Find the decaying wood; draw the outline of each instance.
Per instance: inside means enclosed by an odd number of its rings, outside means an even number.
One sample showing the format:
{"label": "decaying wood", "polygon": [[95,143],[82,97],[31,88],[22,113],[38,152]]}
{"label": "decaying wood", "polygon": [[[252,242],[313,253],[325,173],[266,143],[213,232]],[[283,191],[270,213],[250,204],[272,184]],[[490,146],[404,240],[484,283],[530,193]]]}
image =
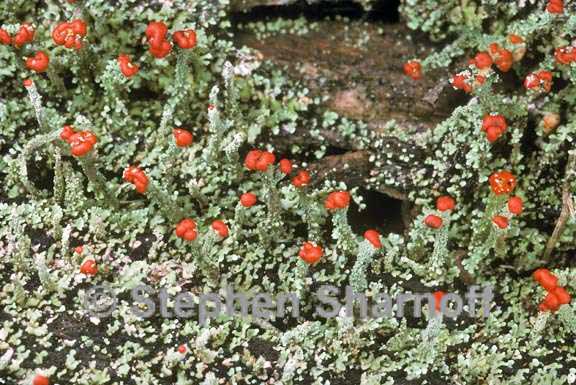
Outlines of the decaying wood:
{"label": "decaying wood", "polygon": [[263,6],[274,6],[287,5],[292,4],[296,2],[296,0],[232,0],[230,4],[230,8],[232,12],[240,12],[247,11],[256,7]]}
{"label": "decaying wood", "polygon": [[[318,162],[312,165],[311,170],[314,174],[314,183],[318,185],[322,182],[327,179],[338,181],[345,181],[348,187],[365,186],[365,181],[369,176],[372,167],[369,160],[370,156],[370,152],[366,151],[351,151],[341,155],[327,156]],[[384,187],[378,191],[399,200],[406,200],[407,198],[405,193],[396,189],[388,187]]]}
{"label": "decaying wood", "polygon": [[[422,153],[426,151],[411,143],[403,143],[396,137],[386,135],[385,124],[394,119],[400,127],[405,127],[413,132],[423,132],[430,129],[450,114],[454,107],[462,102],[446,85],[449,74],[441,71],[428,73],[421,81],[414,81],[403,74],[403,65],[407,60],[417,57],[424,57],[430,50],[430,46],[410,40],[408,30],[400,25],[375,25],[364,23],[348,23],[336,21],[322,21],[315,30],[304,35],[282,34],[263,39],[246,32],[239,35],[238,42],[258,51],[264,59],[286,69],[288,76],[306,86],[310,91],[311,97],[320,97],[325,101],[321,108],[334,111],[349,119],[358,119],[367,123],[369,129],[375,132],[384,143],[395,143],[391,148],[399,151],[388,159],[401,175],[408,175],[418,164],[407,164],[401,159],[407,148],[410,153]],[[274,143],[281,147],[293,145],[323,145],[349,151],[342,155],[328,156],[312,166],[320,179],[331,178],[345,182],[350,186],[364,185],[367,178],[378,173],[369,160],[372,154],[352,138],[346,137],[337,131],[325,130],[315,137],[311,136],[306,127],[301,127],[294,133],[276,138]],[[397,199],[406,199],[406,192],[387,186],[377,186],[377,190]],[[423,153],[416,158],[424,159]]]}
{"label": "decaying wood", "polygon": [[566,167],[562,193],[562,209],[552,234],[547,243],[543,257],[545,261],[549,261],[556,244],[561,236],[568,220],[574,211],[572,193],[570,188],[571,182],[576,174],[576,150],[570,151],[570,153]]}

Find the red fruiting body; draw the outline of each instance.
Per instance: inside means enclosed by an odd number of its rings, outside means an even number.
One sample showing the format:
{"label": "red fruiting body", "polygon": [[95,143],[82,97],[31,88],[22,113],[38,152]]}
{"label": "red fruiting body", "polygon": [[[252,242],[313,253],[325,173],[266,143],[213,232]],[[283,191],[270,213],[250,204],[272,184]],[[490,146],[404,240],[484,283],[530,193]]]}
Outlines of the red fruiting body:
{"label": "red fruiting body", "polygon": [[562,305],[569,304],[571,301],[571,297],[567,290],[565,288],[561,287],[555,287],[551,292],[557,299],[560,304]]}
{"label": "red fruiting body", "polygon": [[119,54],[118,61],[119,67],[123,75],[129,78],[133,76],[139,72],[139,66],[132,63],[131,58],[127,55],[123,54]]}
{"label": "red fruiting body", "polygon": [[564,65],[569,65],[573,62],[576,62],[576,48],[571,46],[567,46],[565,47],[557,48],[555,51],[555,58],[558,63]]}
{"label": "red fruiting body", "polygon": [[95,260],[92,259],[88,259],[81,265],[80,270],[81,273],[87,275],[92,276],[96,275],[98,271],[98,267]]}
{"label": "red fruiting body", "polygon": [[75,134],[75,131],[73,127],[68,125],[64,125],[62,130],[60,134],[60,138],[65,141],[68,142],[70,142],[71,137]]}
{"label": "red fruiting body", "polygon": [[249,192],[241,195],[240,200],[241,205],[245,207],[250,207],[254,206],[257,202],[257,196],[254,194]]}
{"label": "red fruiting body", "polygon": [[33,379],[32,384],[33,385],[50,385],[50,382],[48,378],[42,375],[38,374],[36,374]]}
{"label": "red fruiting body", "polygon": [[83,246],[77,246],[76,248],[75,246],[74,252],[78,254],[82,254],[83,252]]}
{"label": "red fruiting body", "polygon": [[144,171],[139,168],[135,166],[130,166],[126,168],[123,174],[123,179],[128,182],[133,184],[137,192],[144,194],[147,190],[149,182],[148,178],[144,172]]}
{"label": "red fruiting body", "polygon": [[429,215],[425,217],[424,222],[425,225],[431,228],[436,229],[442,227],[443,222],[442,218],[436,215],[430,214]]}
{"label": "red fruiting body", "polygon": [[489,178],[489,182],[493,193],[497,195],[507,194],[513,191],[516,185],[516,179],[513,174],[507,171],[500,171],[492,174]]}
{"label": "red fruiting body", "polygon": [[452,210],[454,209],[456,204],[455,200],[451,197],[447,195],[445,195],[437,198],[436,203],[436,208],[440,211],[445,211]]}
{"label": "red fruiting body", "polygon": [[552,85],[553,76],[551,72],[544,70],[529,74],[525,79],[524,84],[525,88],[529,90],[534,90],[540,92],[550,92]]}
{"label": "red fruiting body", "polygon": [[507,72],[511,69],[513,62],[513,56],[511,52],[503,48],[496,43],[492,43],[489,48],[490,54],[494,60],[494,64],[498,67],[499,70],[503,72]]}
{"label": "red fruiting body", "polygon": [[509,222],[507,217],[499,215],[495,216],[494,216],[492,220],[495,225],[497,226],[501,229],[506,229],[508,226]]}
{"label": "red fruiting body", "polygon": [[178,352],[182,354],[185,354],[187,350],[186,346],[183,344],[178,347]]}
{"label": "red fruiting body", "polygon": [[83,38],[87,35],[87,26],[85,22],[81,19],[77,19],[70,22],[65,22],[58,24],[56,28],[53,30],[52,35],[53,40],[57,45],[61,45],[69,49],[73,48],[77,50],[81,49],[82,47]]}
{"label": "red fruiting body", "polygon": [[550,311],[550,309],[548,309],[548,308],[544,303],[540,303],[539,306],[539,310],[542,312]]}
{"label": "red fruiting body", "polygon": [[487,115],[483,117],[482,130],[486,132],[487,139],[491,142],[493,142],[499,138],[506,130],[508,126],[504,116],[500,115]]}
{"label": "red fruiting body", "polygon": [[491,67],[493,63],[491,56],[486,52],[479,52],[475,57],[473,60],[473,64],[479,69],[481,70],[483,69],[487,69]]}
{"label": "red fruiting body", "polygon": [[558,283],[558,278],[547,269],[543,268],[538,268],[532,275],[534,280],[538,282],[545,290],[550,291],[556,288]]}
{"label": "red fruiting body", "polygon": [[4,45],[8,45],[10,44],[12,39],[9,33],[5,30],[1,28],[0,29],[0,44]]}
{"label": "red fruiting body", "polygon": [[309,184],[311,180],[311,176],[310,175],[307,171],[303,170],[302,170],[298,172],[298,174],[292,179],[292,183],[295,187],[300,188],[305,186]]}
{"label": "red fruiting body", "polygon": [[473,88],[472,87],[469,83],[469,77],[468,75],[464,73],[465,74],[460,73],[462,74],[457,74],[452,77],[451,82],[452,86],[456,89],[460,89],[466,92],[466,93],[470,93],[471,92]]}
{"label": "red fruiting body", "polygon": [[173,40],[180,48],[185,49],[193,49],[196,45],[197,39],[196,32],[190,29],[186,30],[178,31],[173,34]]}
{"label": "red fruiting body", "polygon": [[33,85],[33,81],[30,79],[26,79],[23,81],[23,85],[27,88],[32,86]]}
{"label": "red fruiting body", "polygon": [[524,43],[524,39],[520,36],[515,34],[510,34],[508,37],[508,39],[510,43],[515,45]]}
{"label": "red fruiting body", "polygon": [[552,293],[548,293],[541,304],[541,308],[554,312],[558,310],[560,306],[560,303],[557,297]]}
{"label": "red fruiting body", "polygon": [[168,30],[167,26],[162,22],[151,22],[148,26],[145,33],[150,46],[149,50],[152,55],[157,58],[162,58],[166,56],[171,52],[172,46],[169,41],[166,40],[166,37]]}
{"label": "red fruiting body", "polygon": [[214,220],[211,226],[213,230],[217,232],[222,238],[226,238],[229,234],[229,230],[227,226],[223,221],[219,220]]}
{"label": "red fruiting body", "polygon": [[280,172],[287,175],[291,173],[292,171],[292,163],[290,160],[286,159],[281,159],[279,162],[279,166]]}
{"label": "red fruiting body", "polygon": [[444,292],[439,290],[433,293],[434,301],[434,305],[436,312],[440,312],[441,310],[441,306],[442,298],[447,294]]}
{"label": "red fruiting body", "polygon": [[489,142],[492,143],[496,141],[502,136],[502,132],[495,127],[494,126],[490,126],[486,132],[486,137]]}
{"label": "red fruiting body", "polygon": [[24,23],[26,24],[22,24],[17,32],[14,36],[12,41],[14,46],[17,48],[21,48],[24,45],[33,41],[35,33],[34,28],[30,24]]}
{"label": "red fruiting body", "polygon": [[71,135],[68,140],[71,148],[71,153],[73,156],[80,157],[84,156],[89,153],[97,142],[97,138],[92,132],[88,131],[81,131]]}
{"label": "red fruiting body", "polygon": [[550,134],[551,132],[557,128],[560,123],[561,119],[560,115],[558,113],[550,112],[549,113],[545,113],[545,114],[542,120],[542,124],[544,129],[544,133],[546,134]]}
{"label": "red fruiting body", "polygon": [[176,145],[179,147],[186,147],[190,146],[193,142],[193,135],[189,131],[182,129],[178,128],[174,128],[176,129],[173,129],[173,134],[175,141]]}
{"label": "red fruiting body", "polygon": [[418,80],[422,78],[422,74],[421,70],[422,68],[420,62],[416,60],[411,60],[404,64],[404,68],[403,69],[405,74],[410,77],[414,80]]}
{"label": "red fruiting body", "polygon": [[547,5],[547,6],[546,10],[550,13],[555,14],[562,14],[564,11],[564,5],[563,0],[550,0]]}
{"label": "red fruiting body", "polygon": [[509,212],[515,215],[518,215],[522,213],[523,209],[523,202],[521,198],[516,196],[513,196],[509,198],[508,203],[508,208]]}
{"label": "red fruiting body", "polygon": [[371,230],[367,230],[364,234],[364,238],[374,246],[374,248],[378,249],[382,247],[381,239],[380,238],[380,234],[378,231],[370,229]]}
{"label": "red fruiting body", "polygon": [[317,246],[310,242],[306,242],[302,247],[299,253],[299,257],[304,261],[309,264],[314,264],[318,262],[323,255],[323,251],[321,247]]}
{"label": "red fruiting body", "polygon": [[257,171],[266,171],[269,166],[275,163],[275,157],[273,153],[265,151],[255,150],[251,150],[245,157],[244,165],[250,170]]}
{"label": "red fruiting body", "polygon": [[160,59],[165,57],[171,52],[172,46],[168,41],[164,40],[162,41],[156,45],[151,45],[149,49],[149,52],[155,57],[159,59]]}
{"label": "red fruiting body", "polygon": [[346,191],[337,191],[329,194],[325,201],[325,208],[329,210],[334,210],[347,208],[350,203],[351,198],[350,194]]}
{"label": "red fruiting body", "polygon": [[49,65],[49,56],[43,51],[38,51],[35,56],[27,58],[26,63],[27,68],[34,71],[38,73],[45,72]]}
{"label": "red fruiting body", "polygon": [[168,31],[168,28],[164,22],[158,22],[154,21],[149,23],[146,29],[145,34],[147,38],[149,43],[154,44],[166,39],[166,35]]}
{"label": "red fruiting body", "polygon": [[187,241],[192,241],[196,239],[197,235],[197,229],[196,222],[189,218],[185,218],[178,223],[176,227],[175,232],[176,236],[183,239]]}

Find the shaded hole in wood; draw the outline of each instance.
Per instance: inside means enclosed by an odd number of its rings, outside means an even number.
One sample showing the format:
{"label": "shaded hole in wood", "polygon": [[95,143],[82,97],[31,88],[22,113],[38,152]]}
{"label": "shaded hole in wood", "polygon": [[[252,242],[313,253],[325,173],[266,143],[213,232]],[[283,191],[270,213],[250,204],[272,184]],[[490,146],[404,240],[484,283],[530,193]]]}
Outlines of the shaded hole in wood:
{"label": "shaded hole in wood", "polygon": [[41,161],[37,161],[32,158],[26,161],[28,172],[28,178],[34,187],[40,190],[52,191],[54,186],[53,182],[54,178],[54,172],[53,167],[46,167],[45,158]]}
{"label": "shaded hole in wood", "polygon": [[332,1],[310,4],[305,1],[299,1],[286,5],[266,5],[256,6],[247,11],[235,13],[231,14],[231,20],[233,25],[244,23],[262,21],[267,21],[278,18],[287,19],[296,19],[303,17],[310,21],[318,21],[339,16],[347,18],[351,20],[362,20],[374,22],[395,23],[399,22],[399,10],[400,0],[382,0],[375,2],[371,10],[367,11],[357,2],[349,1]]}
{"label": "shaded hole in wood", "polygon": [[360,189],[359,192],[364,199],[366,206],[364,210],[360,211],[358,205],[352,204],[349,211],[348,217],[350,225],[355,233],[363,235],[366,230],[371,229],[377,230],[382,234],[386,234],[391,232],[398,233],[402,233],[404,229],[402,221],[402,201],[390,197],[385,194],[378,192],[364,189]]}

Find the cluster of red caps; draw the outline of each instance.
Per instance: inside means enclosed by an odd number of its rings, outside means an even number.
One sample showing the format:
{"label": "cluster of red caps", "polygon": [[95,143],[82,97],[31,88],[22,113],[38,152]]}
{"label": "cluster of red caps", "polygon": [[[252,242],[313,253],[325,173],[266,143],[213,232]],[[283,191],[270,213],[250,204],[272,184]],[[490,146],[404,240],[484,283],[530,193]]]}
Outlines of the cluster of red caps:
{"label": "cluster of red caps", "polygon": [[[475,77],[467,71],[454,75],[450,82],[455,89],[459,89],[469,93],[476,87],[484,83],[486,74],[494,64],[501,72],[508,72],[511,68],[514,62],[520,61],[523,57],[526,51],[524,40],[521,36],[512,34],[507,37],[512,51],[505,48],[494,42],[489,45],[487,52],[479,52],[470,62],[479,72]],[[403,69],[405,74],[415,80],[422,79],[422,65],[418,60],[412,59],[405,63]],[[556,54],[557,61],[562,64],[569,64],[576,61],[573,47],[565,47],[557,49]],[[563,0],[549,0],[546,9],[548,13],[555,14],[562,14],[564,11],[564,4]],[[543,76],[544,83],[541,90],[549,92],[547,71],[541,71],[540,75]],[[531,87],[534,83],[528,82]],[[527,89],[533,89],[537,87],[531,88],[526,86]]]}
{"label": "cluster of red caps", "polygon": [[564,4],[563,0],[550,0],[547,5],[547,8],[546,8],[549,13],[556,14],[562,14],[564,11]]}
{"label": "cluster of red caps", "polygon": [[92,276],[96,275],[98,272],[98,268],[97,264],[95,260],[90,258],[84,261],[80,268],[80,272],[85,275]]}
{"label": "cluster of red caps", "polygon": [[503,115],[497,114],[492,114],[484,116],[482,124],[482,131],[484,131],[489,142],[494,142],[500,138],[504,134],[508,127],[507,121]]}
{"label": "cluster of red caps", "polygon": [[70,144],[71,155],[78,157],[82,157],[89,153],[97,142],[97,138],[92,132],[87,130],[76,132],[72,126],[67,125],[63,127],[63,128],[60,134],[60,138]]}
{"label": "cluster of red caps", "polygon": [[23,47],[24,45],[33,41],[35,33],[35,30],[33,26],[27,23],[22,23],[13,38],[5,29],[0,28],[0,44],[4,45],[8,45],[12,44],[15,48],[19,49]]}
{"label": "cluster of red caps", "polygon": [[[268,170],[268,168],[274,165],[276,158],[273,152],[255,149],[250,151],[249,151],[244,160],[244,165],[248,170],[264,172]],[[296,175],[292,178],[291,182],[294,187],[301,188],[306,186],[310,183],[311,179],[310,173],[306,170],[299,170]],[[278,163],[278,168],[280,172],[286,175],[292,174],[293,170],[293,163],[288,159],[281,159]],[[254,203],[246,205],[241,198],[241,202],[245,207],[249,207],[256,203],[254,199]],[[245,198],[246,203],[249,203],[253,200]]]}
{"label": "cluster of red caps", "polygon": [[144,171],[140,168],[136,166],[128,166],[124,171],[123,175],[123,179],[127,182],[133,184],[137,192],[143,194],[148,190],[149,180]]}
{"label": "cluster of red caps", "polygon": [[125,54],[120,54],[117,60],[118,62],[119,67],[122,74],[128,78],[129,78],[135,75],[139,72],[140,67],[132,62],[131,57]]}
{"label": "cluster of red caps", "polygon": [[336,210],[343,209],[349,206],[351,199],[350,193],[346,191],[336,191],[330,193],[327,197],[324,203],[325,208],[332,211]]}
{"label": "cluster of red caps", "polygon": [[[149,183],[149,179],[145,173],[142,169],[136,166],[128,166],[125,170],[123,174],[123,178],[125,181],[134,185],[137,192],[143,194],[147,191]],[[173,128],[173,135],[175,142],[176,146],[181,147],[186,147],[190,146],[193,142],[193,135],[188,131],[184,129],[178,128]]]}
{"label": "cluster of red caps", "polygon": [[547,294],[543,301],[540,303],[539,308],[542,311],[546,311],[555,312],[563,305],[569,304],[571,301],[571,297],[567,290],[563,287],[558,286],[558,278],[547,269],[543,268],[539,268],[533,274],[534,280],[540,284],[547,292]]}
{"label": "cluster of red caps", "polygon": [[[349,206],[351,199],[350,193],[346,191],[335,191],[330,193],[325,200],[324,205],[327,210],[333,211],[345,209]],[[321,247],[309,241],[301,247],[299,255],[303,261],[309,264],[314,264],[318,262],[324,253]],[[382,246],[379,238],[379,234],[374,230],[369,230],[365,233],[365,237],[376,249]]]}
{"label": "cluster of red caps", "polygon": [[[55,44],[70,49],[80,50],[88,33],[88,27],[85,21],[81,19],[58,23],[52,32],[52,38]],[[149,46],[150,53],[157,58],[164,58],[172,51],[172,43],[167,39],[168,28],[164,22],[153,21],[149,23],[145,32]],[[12,37],[5,29],[0,28],[0,45],[12,45],[18,49],[33,41],[35,34],[35,29],[31,24],[23,23],[16,34]],[[39,73],[45,72],[48,68],[50,61],[49,55],[44,51],[39,51],[26,59],[26,68]],[[196,32],[190,29],[173,32],[172,38],[175,44],[182,49],[191,49],[195,47],[197,42]],[[139,73],[140,67],[132,62],[131,57],[125,54],[120,54],[117,59],[120,70],[124,76],[129,78]]]}
{"label": "cluster of red caps", "polygon": [[410,77],[414,80],[418,80],[422,78],[422,67],[421,63],[417,60],[411,60],[405,63],[403,68],[405,75],[409,76]]}
{"label": "cluster of red caps", "polygon": [[541,70],[528,74],[524,81],[524,87],[528,90],[539,92],[550,92],[552,87],[553,81],[553,74],[549,71],[545,70]]}
{"label": "cluster of red caps", "polygon": [[[26,44],[30,43],[33,41],[35,34],[35,28],[30,24],[24,23],[20,25],[19,29],[13,37],[4,29],[0,28],[0,44],[4,45],[8,45],[12,44],[15,48],[20,49]],[[49,63],[49,56],[43,51],[39,51],[33,56],[27,58],[25,63],[27,68],[39,73],[44,72],[47,70]]]}
{"label": "cluster of red caps", "polygon": [[572,46],[564,46],[566,47],[561,47],[556,49],[555,52],[555,58],[557,62],[558,63],[562,65],[571,65],[571,64],[576,62],[576,47]]}
{"label": "cluster of red caps", "polygon": [[[82,48],[82,43],[88,32],[86,23],[82,19],[77,19],[72,21],[59,23],[52,32],[52,38],[55,44],[78,50]],[[5,30],[0,27],[0,44],[7,45],[12,44],[15,48],[20,49],[26,44],[30,43],[34,40],[35,30],[31,24],[27,23],[23,23],[13,37]],[[25,63],[27,68],[38,73],[45,72],[48,68],[50,61],[49,55],[44,51],[38,51],[32,56],[27,58]]]}
{"label": "cluster of red caps", "polygon": [[32,381],[32,385],[50,385],[50,381],[49,378],[41,374],[36,374],[33,379]]}
{"label": "cluster of red caps", "polygon": [[88,30],[86,23],[80,19],[76,19],[72,21],[59,23],[53,31],[52,34],[53,41],[58,45],[64,46],[69,49],[74,49],[78,50],[82,48],[83,39],[87,36]]}
{"label": "cluster of red caps", "polygon": [[511,34],[508,38],[508,45],[510,50],[495,42],[490,44],[487,51],[483,51],[476,54],[474,58],[470,59],[469,63],[473,71],[464,71],[453,76],[450,82],[455,89],[459,89],[469,93],[486,81],[486,76],[490,73],[493,65],[500,71],[505,73],[510,71],[514,62],[521,60],[525,52],[524,40],[519,36]]}
{"label": "cluster of red caps", "polygon": [[[503,170],[493,173],[489,178],[489,182],[493,193],[498,196],[510,194],[516,188],[516,179],[514,175],[508,171]],[[523,202],[521,198],[517,196],[511,196],[508,200],[507,207],[510,214],[517,215],[521,214],[523,210]],[[503,229],[507,228],[509,224],[509,220],[507,216],[501,215],[495,215],[492,219],[493,222],[498,228]]]}
{"label": "cluster of red caps", "polygon": [[[197,225],[193,219],[189,218],[185,218],[180,221],[177,225],[175,231],[176,236],[186,241],[193,241],[197,238],[198,234]],[[211,225],[212,230],[216,233],[222,238],[226,238],[229,234],[229,230],[227,225],[221,220],[214,220]]]}
{"label": "cluster of red caps", "polygon": [[[149,51],[155,58],[164,58],[171,52],[172,44],[167,40],[168,28],[164,22],[153,21],[149,23],[145,32],[146,37],[150,47]],[[187,29],[189,30],[184,30],[175,32],[172,37],[175,43],[182,49],[190,49],[195,47],[197,39],[195,30]]]}
{"label": "cluster of red caps", "polygon": [[[447,195],[437,197],[436,202],[436,209],[441,212],[451,211],[455,209],[456,204],[455,200],[451,197]],[[435,229],[441,228],[443,224],[443,219],[438,215],[432,214],[428,214],[424,219],[424,224],[429,227]]]}

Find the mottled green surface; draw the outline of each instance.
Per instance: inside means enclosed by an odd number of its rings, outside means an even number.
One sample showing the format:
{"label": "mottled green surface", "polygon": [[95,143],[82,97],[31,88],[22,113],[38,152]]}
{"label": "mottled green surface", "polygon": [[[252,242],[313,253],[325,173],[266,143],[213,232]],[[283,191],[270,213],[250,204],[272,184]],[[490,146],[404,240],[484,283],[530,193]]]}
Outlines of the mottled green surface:
{"label": "mottled green surface", "polygon": [[[570,216],[548,262],[542,255],[563,206],[572,199],[575,177],[570,165],[576,128],[576,68],[556,65],[552,51],[574,39],[576,15],[552,16],[544,12],[544,1],[521,8],[514,2],[478,1],[404,1],[401,9],[407,24],[441,40],[436,53],[423,59],[426,77],[435,68],[451,67],[513,32],[527,40],[527,56],[506,76],[494,71],[470,102],[455,109],[447,119],[423,132],[390,120],[374,131],[367,122],[337,115],[317,90],[310,90],[252,51],[235,47],[226,2],[168,0],[155,3],[86,0],[84,9],[52,3],[37,5],[25,0],[7,0],[0,5],[0,23],[12,33],[26,20],[38,27],[34,43],[19,52],[0,45],[0,259],[0,325],[0,384],[30,383],[35,373],[45,373],[53,384],[361,384],[365,385],[400,384],[573,384],[576,380],[576,304],[566,305],[553,314],[537,311],[545,292],[529,276],[536,267],[547,266],[575,296],[574,217]],[[354,143],[353,149],[370,153],[371,175],[364,188],[402,190],[413,207],[413,222],[403,232],[384,234],[386,249],[367,257],[362,224],[349,227],[344,213],[329,214],[322,204],[328,192],[347,187],[327,182],[299,191],[278,175],[248,172],[241,163],[250,148],[269,149],[302,131],[314,139],[278,146],[300,169],[330,153],[328,135]],[[366,293],[431,292],[437,290],[465,292],[470,283],[494,285],[496,296],[489,317],[436,321],[423,318],[353,320],[343,317],[327,320],[313,315],[310,295],[320,284],[367,286]],[[298,292],[305,304],[301,319],[264,321],[222,317],[200,326],[196,320],[135,319],[126,296],[130,289],[141,282],[174,291],[208,292],[233,284],[238,291]],[[515,194],[525,199],[525,211],[504,231],[495,229],[485,211],[492,199],[487,176],[505,167],[519,178]],[[164,20],[172,31],[189,27],[198,31],[198,47],[188,54],[175,52],[161,61],[148,55],[143,31],[151,20]],[[80,163],[57,136],[64,124],[93,131],[99,138],[92,159],[103,180],[93,185]],[[83,15],[91,24],[84,52],[56,48],[49,35],[56,22]],[[82,294],[92,285],[105,283],[120,294],[120,306],[109,319],[91,319],[82,307]],[[422,226],[423,217],[434,210],[434,198],[447,193],[457,199],[457,209],[445,217],[445,231],[435,232]],[[526,93],[521,84],[527,73],[539,68],[553,70],[556,84],[549,95]],[[496,144],[489,144],[480,128],[484,113],[504,113],[511,127]],[[53,78],[30,73],[20,65],[22,58],[41,48],[50,54]],[[140,196],[121,176],[128,164],[140,164],[156,190]],[[173,234],[179,211],[198,222],[198,240],[188,244]],[[308,269],[296,255],[307,239],[319,243],[326,251],[320,263]],[[284,21],[282,28],[251,26],[272,35],[290,33],[314,37],[318,27]],[[125,80],[116,67],[119,52],[131,54],[142,70],[132,80]],[[185,150],[174,147],[171,128],[184,126],[195,134],[195,144]],[[544,112],[560,112],[561,125],[547,136],[539,122]],[[370,57],[370,35],[349,41],[356,55]],[[237,206],[240,192],[257,192],[261,203],[247,210]],[[216,218],[227,222],[231,236],[216,240],[209,225]],[[100,270],[94,278],[78,273],[84,258],[95,258]],[[30,101],[21,80],[32,78],[41,98]],[[363,206],[362,190],[353,189],[354,211]],[[395,219],[384,217],[378,223],[382,231]],[[67,90],[59,90],[53,76],[62,77]],[[184,343],[189,351],[183,356],[175,350]],[[408,82],[397,67],[398,82]],[[83,254],[73,253],[77,245],[84,245]],[[119,201],[115,208],[106,193]],[[447,237],[446,246],[434,238]]]}

